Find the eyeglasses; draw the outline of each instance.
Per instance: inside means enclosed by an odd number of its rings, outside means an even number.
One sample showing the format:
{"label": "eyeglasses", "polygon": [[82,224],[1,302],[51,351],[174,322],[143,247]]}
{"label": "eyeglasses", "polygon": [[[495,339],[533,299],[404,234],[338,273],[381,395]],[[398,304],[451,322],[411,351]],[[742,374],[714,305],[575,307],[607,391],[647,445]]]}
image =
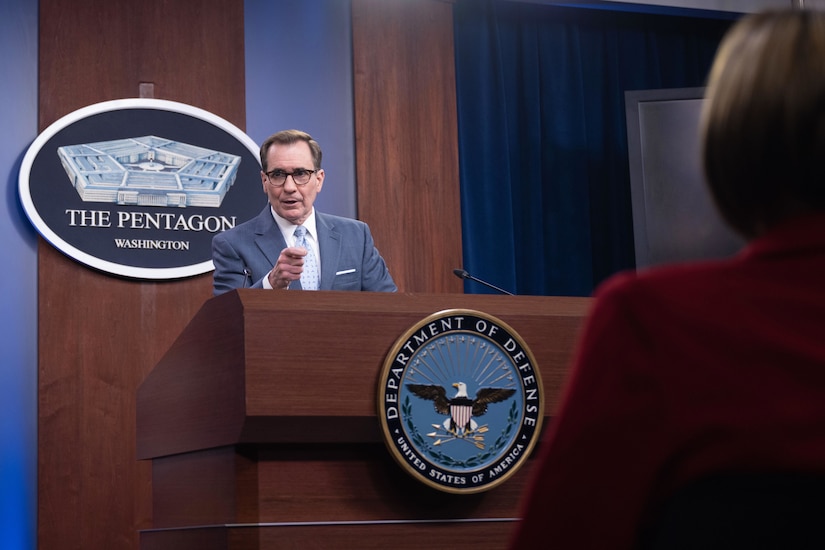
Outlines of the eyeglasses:
{"label": "eyeglasses", "polygon": [[298,186],[306,185],[310,180],[312,176],[318,170],[297,169],[290,173],[278,169],[265,173],[270,183],[274,187],[282,187],[285,183],[288,176],[292,176],[294,183]]}

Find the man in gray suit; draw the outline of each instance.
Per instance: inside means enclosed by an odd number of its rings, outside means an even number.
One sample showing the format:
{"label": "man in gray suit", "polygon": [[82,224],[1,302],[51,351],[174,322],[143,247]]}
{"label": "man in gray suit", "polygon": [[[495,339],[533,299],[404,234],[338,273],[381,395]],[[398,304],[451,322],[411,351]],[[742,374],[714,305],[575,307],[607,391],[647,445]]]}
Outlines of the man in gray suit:
{"label": "man in gray suit", "polygon": [[312,205],[322,188],[325,175],[321,165],[322,152],[319,145],[309,134],[296,130],[285,130],[270,136],[261,146],[262,184],[269,203],[257,217],[213,237],[212,256],[215,267],[213,279],[214,294],[218,295],[236,288],[345,290],[396,292],[397,288],[383,259],[376,248],[369,227],[364,222],[317,212]]}

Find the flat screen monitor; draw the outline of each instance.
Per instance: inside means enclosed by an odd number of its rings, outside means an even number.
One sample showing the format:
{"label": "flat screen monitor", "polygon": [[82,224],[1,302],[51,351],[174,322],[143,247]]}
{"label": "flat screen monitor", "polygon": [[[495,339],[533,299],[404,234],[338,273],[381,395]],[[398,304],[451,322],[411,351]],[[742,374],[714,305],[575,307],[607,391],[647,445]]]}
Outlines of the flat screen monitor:
{"label": "flat screen monitor", "polygon": [[699,125],[704,88],[681,88],[633,91],[626,91],[625,96],[636,270],[660,264],[720,258],[735,254],[744,244],[744,240],[729,228],[718,213],[704,180],[700,154]]}

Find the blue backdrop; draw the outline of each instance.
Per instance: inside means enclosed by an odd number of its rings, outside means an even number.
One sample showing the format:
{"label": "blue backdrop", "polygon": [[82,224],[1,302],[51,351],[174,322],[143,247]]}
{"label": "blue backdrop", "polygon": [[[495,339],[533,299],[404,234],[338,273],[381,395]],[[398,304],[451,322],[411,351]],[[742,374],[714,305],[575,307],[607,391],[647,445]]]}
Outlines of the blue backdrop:
{"label": "blue backdrop", "polygon": [[[587,296],[604,277],[635,265],[624,98],[624,91],[703,86],[719,41],[733,20],[730,15],[720,18],[562,7],[492,0],[459,0],[455,6],[455,32],[464,267],[472,274],[518,294]],[[467,282],[466,292],[494,293],[477,283]]]}
{"label": "blue backdrop", "polygon": [[0,7],[0,117],[2,128],[0,135],[0,180],[3,191],[0,197],[0,233],[4,266],[0,271],[0,405],[0,548],[12,550],[33,548],[35,540],[36,482],[37,312],[36,234],[23,212],[17,193],[18,173],[23,154],[37,133],[37,3],[29,0],[1,0]]}

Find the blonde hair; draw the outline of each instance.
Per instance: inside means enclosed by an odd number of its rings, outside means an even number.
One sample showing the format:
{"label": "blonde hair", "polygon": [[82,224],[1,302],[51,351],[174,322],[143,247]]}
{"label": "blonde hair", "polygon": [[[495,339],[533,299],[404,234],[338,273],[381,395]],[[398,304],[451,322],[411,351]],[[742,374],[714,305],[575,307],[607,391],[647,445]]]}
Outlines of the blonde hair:
{"label": "blonde hair", "polygon": [[773,225],[799,213],[825,209],[825,13],[805,10],[775,10],[747,16],[736,23],[722,41],[710,73],[702,116],[703,161],[706,178],[718,207],[729,224],[747,238],[754,237]]}

